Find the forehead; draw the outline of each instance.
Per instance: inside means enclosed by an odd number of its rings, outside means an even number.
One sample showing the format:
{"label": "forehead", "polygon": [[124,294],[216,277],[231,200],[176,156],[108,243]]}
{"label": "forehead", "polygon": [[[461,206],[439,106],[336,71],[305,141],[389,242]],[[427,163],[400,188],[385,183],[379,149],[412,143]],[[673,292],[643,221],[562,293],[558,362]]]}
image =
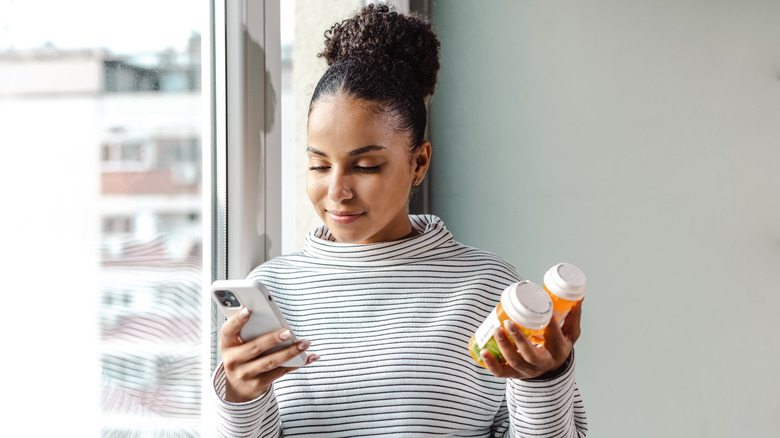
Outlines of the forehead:
{"label": "forehead", "polygon": [[408,139],[407,135],[392,128],[392,117],[388,115],[377,112],[370,102],[362,100],[347,98],[339,95],[321,99],[313,104],[309,115],[307,133],[309,146],[322,150],[330,149],[349,150],[369,145],[378,145],[393,149],[397,147],[404,151],[407,147]]}

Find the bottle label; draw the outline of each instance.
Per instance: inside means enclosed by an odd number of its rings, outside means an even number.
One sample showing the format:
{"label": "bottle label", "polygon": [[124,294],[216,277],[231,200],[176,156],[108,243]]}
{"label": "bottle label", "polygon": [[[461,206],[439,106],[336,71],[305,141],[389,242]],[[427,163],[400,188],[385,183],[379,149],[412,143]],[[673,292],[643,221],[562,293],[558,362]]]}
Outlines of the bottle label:
{"label": "bottle label", "polygon": [[484,348],[485,344],[492,338],[494,333],[496,329],[500,327],[500,322],[498,318],[496,308],[493,309],[493,310],[483,323],[480,326],[475,333],[475,339],[477,344],[480,349]]}

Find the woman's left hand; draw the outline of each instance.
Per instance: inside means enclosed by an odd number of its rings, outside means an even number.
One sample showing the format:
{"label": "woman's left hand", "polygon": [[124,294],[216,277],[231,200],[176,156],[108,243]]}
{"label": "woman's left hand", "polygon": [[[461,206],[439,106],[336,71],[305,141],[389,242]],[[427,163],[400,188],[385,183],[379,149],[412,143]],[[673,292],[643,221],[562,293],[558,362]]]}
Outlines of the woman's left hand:
{"label": "woman's left hand", "polygon": [[[497,328],[494,335],[500,350],[507,362],[502,366],[487,349],[482,351],[482,359],[487,369],[497,377],[528,379],[538,377],[546,373],[557,369],[565,362],[580,334],[581,301],[569,313],[566,317],[563,327],[552,321],[547,327],[544,334],[545,342],[543,346],[536,346],[521,332],[515,324],[507,320],[504,328]],[[507,334],[516,342],[514,346],[510,340]]]}

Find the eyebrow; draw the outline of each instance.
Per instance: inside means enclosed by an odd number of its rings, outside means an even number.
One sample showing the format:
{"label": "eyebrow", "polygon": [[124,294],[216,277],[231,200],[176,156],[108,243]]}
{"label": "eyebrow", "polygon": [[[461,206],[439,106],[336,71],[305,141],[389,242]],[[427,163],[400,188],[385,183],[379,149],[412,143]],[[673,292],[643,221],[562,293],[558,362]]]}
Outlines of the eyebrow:
{"label": "eyebrow", "polygon": [[[387,148],[383,146],[375,145],[369,145],[351,151],[347,153],[347,157],[352,157],[360,155],[368,152],[386,150]],[[314,148],[310,146],[307,147],[307,152],[311,153],[318,156],[327,157],[325,153]]]}

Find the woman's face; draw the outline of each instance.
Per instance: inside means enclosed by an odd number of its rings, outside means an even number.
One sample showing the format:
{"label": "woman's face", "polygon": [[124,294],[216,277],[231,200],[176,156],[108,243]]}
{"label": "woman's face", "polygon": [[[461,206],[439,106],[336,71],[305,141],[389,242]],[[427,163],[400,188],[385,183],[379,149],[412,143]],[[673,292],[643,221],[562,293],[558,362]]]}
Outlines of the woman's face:
{"label": "woman's face", "polygon": [[414,153],[410,163],[409,139],[407,134],[392,129],[387,116],[374,113],[365,101],[352,99],[340,95],[326,97],[314,103],[309,115],[308,126],[308,162],[307,193],[316,211],[338,242],[349,243],[372,243],[397,240],[410,234],[413,229],[408,216],[407,206],[410,189],[415,179],[424,176],[429,164],[431,147],[427,141]]}

